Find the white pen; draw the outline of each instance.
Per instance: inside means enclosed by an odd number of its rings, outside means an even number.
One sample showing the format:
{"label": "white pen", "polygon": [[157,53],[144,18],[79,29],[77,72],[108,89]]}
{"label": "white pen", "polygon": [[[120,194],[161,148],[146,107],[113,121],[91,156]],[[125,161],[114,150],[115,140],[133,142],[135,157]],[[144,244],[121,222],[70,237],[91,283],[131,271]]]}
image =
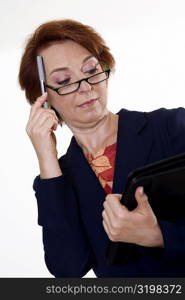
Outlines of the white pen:
{"label": "white pen", "polygon": [[[45,86],[44,82],[45,84],[45,75],[44,64],[42,56],[37,56],[37,65],[39,77],[41,90],[42,96],[46,91]],[[46,100],[43,105],[44,108],[49,108],[48,102]]]}

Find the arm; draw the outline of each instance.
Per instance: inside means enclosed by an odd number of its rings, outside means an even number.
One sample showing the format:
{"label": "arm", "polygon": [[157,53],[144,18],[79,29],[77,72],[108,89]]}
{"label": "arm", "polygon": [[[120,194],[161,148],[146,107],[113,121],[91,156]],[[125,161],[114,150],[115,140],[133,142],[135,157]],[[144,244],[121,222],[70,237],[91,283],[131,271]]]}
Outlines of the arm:
{"label": "arm", "polygon": [[[180,107],[176,109],[165,110],[163,117],[165,121],[164,123],[166,127],[167,136],[168,144],[171,149],[172,155],[179,154],[185,152],[185,109]],[[158,219],[158,223],[160,227],[163,236],[164,244],[164,248],[159,252],[167,255],[185,255],[185,218],[177,220],[176,222],[171,222]],[[148,250],[155,254],[155,252],[159,251],[158,248],[148,249]]]}
{"label": "arm", "polygon": [[52,109],[42,107],[47,98],[47,93],[42,96],[37,98],[31,109],[29,119],[26,128],[27,133],[30,138],[36,152],[38,158],[40,170],[40,175],[35,179],[33,187],[35,191],[38,204],[38,222],[43,228],[43,239],[46,265],[51,273],[57,277],[80,277],[86,274],[87,271],[91,269],[93,265],[92,252],[88,240],[85,235],[82,225],[75,195],[73,190],[66,178],[62,173],[57,156],[56,139],[55,135],[53,131],[57,129],[58,121],[56,114]]}
{"label": "arm", "polygon": [[64,174],[58,177],[47,179],[40,179],[40,177],[36,177],[34,184],[38,206],[38,224],[43,227],[43,240],[45,255],[45,260],[48,270],[56,277],[82,277],[94,266],[94,257],[80,220],[76,197],[72,188],[66,179]]}
{"label": "arm", "polygon": [[[179,255],[183,254],[183,252],[185,256],[185,218],[177,220],[176,222],[170,222],[162,220],[158,220],[161,231],[163,235],[164,243],[164,249],[166,253],[171,254],[175,253]],[[168,112],[166,120],[167,131],[168,135],[169,143],[171,146],[174,155],[185,152],[185,108],[179,108],[177,109],[172,109]]]}
{"label": "arm", "polygon": [[[114,194],[106,196],[106,201],[104,202],[103,223],[104,228],[109,237],[113,241],[119,241],[136,244],[139,249],[146,254],[153,254],[157,256],[162,254],[176,256],[181,254],[185,255],[185,219],[178,220],[175,222],[169,222],[162,220],[157,220],[148,203],[144,198],[136,197],[138,205],[133,211],[129,211],[123,206],[119,202],[121,195]],[[159,129],[163,128],[165,133],[160,135],[164,139],[168,142],[166,148],[170,147],[172,155],[178,153],[185,152],[185,109],[174,109],[172,110],[163,110],[159,120],[161,122],[162,120],[162,126],[158,126],[158,122],[154,118],[154,126],[157,122],[156,131],[158,134]],[[165,152],[169,154],[169,151]]]}

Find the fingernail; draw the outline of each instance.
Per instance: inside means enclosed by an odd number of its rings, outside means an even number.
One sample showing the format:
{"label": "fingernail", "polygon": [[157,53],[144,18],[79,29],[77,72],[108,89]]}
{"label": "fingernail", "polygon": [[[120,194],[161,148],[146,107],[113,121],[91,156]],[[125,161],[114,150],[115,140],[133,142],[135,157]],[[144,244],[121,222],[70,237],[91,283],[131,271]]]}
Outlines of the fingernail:
{"label": "fingernail", "polygon": [[140,195],[143,195],[143,187],[140,187],[139,190]]}

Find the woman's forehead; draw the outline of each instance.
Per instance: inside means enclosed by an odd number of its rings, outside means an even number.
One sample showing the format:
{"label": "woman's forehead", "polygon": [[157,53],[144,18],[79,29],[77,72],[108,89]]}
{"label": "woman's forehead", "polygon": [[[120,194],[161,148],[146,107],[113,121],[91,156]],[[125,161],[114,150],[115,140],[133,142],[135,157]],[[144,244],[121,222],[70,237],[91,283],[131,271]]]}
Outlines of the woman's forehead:
{"label": "woman's forehead", "polygon": [[92,55],[88,50],[79,44],[71,40],[67,40],[65,41],[59,41],[53,42],[48,45],[45,47],[44,47],[38,51],[38,54],[43,56],[44,57],[56,59],[61,56],[62,56],[65,58],[71,57],[72,56],[74,58],[79,57],[79,59],[84,56],[91,55]]}
{"label": "woman's forehead", "polygon": [[50,45],[46,48],[42,49],[39,53],[39,55],[43,56],[44,61],[46,70],[50,75],[54,72],[69,70],[75,68],[81,68],[84,64],[91,63],[97,63],[98,60],[85,48],[75,42],[68,40],[70,41],[61,42],[57,42]]}

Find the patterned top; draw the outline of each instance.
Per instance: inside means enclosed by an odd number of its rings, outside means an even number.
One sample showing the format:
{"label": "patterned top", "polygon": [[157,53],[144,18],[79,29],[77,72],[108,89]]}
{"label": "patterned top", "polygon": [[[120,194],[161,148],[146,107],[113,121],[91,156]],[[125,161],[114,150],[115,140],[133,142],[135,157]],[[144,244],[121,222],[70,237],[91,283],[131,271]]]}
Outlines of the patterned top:
{"label": "patterned top", "polygon": [[106,193],[108,194],[112,192],[113,181],[114,173],[115,162],[116,150],[117,143],[113,144],[101,149],[93,155],[90,153],[86,153],[86,157],[89,163],[99,180]]}

